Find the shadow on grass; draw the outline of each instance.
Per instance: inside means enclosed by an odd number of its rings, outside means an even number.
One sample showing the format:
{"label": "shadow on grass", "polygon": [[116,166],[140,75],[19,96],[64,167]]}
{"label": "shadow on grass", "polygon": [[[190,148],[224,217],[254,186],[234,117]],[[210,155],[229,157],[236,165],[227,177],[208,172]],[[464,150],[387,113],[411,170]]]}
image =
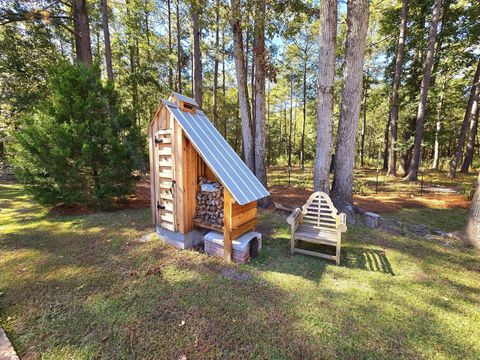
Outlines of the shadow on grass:
{"label": "shadow on grass", "polygon": [[390,262],[384,251],[352,246],[348,246],[342,253],[341,266],[354,269],[358,269],[366,271],[380,272],[394,276],[395,275]]}
{"label": "shadow on grass", "polygon": [[[261,213],[262,232],[266,233],[260,257],[245,266],[229,265],[220,260],[191,251],[180,251],[156,241],[141,243],[135,240],[144,235],[150,221],[148,211],[132,210],[119,212],[70,217],[46,217],[31,220],[27,228],[12,217],[14,230],[0,235],[0,252],[5,260],[0,259],[0,321],[6,328],[21,356],[28,358],[166,358],[259,358],[263,359],[338,358],[344,359],[369,358],[474,357],[476,348],[470,338],[456,337],[455,327],[442,319],[452,307],[437,297],[447,291],[468,292],[471,301],[475,301],[475,286],[440,282],[432,277],[423,282],[409,276],[384,276],[395,273],[386,253],[377,248],[387,245],[377,239],[381,233],[355,227],[346,238],[341,266],[315,258],[289,254],[289,235],[284,219],[270,213]],[[423,265],[422,259],[436,243],[420,243],[415,250],[416,240],[392,237],[386,244],[406,254],[411,262]],[[249,274],[240,281],[224,276],[225,270]],[[456,250],[437,251],[434,255],[446,260]],[[397,261],[394,269],[401,275],[407,265]],[[437,271],[436,263],[429,263],[429,272]]]}

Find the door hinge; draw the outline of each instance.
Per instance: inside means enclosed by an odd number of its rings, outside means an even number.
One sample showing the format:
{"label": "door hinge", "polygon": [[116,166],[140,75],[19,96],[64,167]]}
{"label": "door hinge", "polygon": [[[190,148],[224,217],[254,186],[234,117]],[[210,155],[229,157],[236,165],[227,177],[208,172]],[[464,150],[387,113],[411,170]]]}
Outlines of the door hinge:
{"label": "door hinge", "polygon": [[165,209],[165,206],[160,204],[157,200],[157,209],[158,211],[161,210]]}
{"label": "door hinge", "polygon": [[163,143],[163,139],[161,139],[157,137],[155,139],[155,144]]}

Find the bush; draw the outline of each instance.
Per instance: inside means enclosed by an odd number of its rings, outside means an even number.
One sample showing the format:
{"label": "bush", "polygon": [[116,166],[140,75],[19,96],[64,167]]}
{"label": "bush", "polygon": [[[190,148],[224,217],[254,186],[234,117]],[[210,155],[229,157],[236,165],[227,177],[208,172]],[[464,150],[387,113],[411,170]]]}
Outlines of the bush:
{"label": "bush", "polygon": [[132,188],[132,165],[140,142],[139,131],[133,121],[119,111],[115,93],[111,87],[102,85],[98,66],[88,67],[81,65],[62,64],[57,67],[49,82],[50,96],[36,108],[32,115],[24,117],[20,127],[14,137],[13,151],[15,170],[17,176],[40,203],[51,205],[61,202],[68,204],[83,204],[91,207],[106,208],[110,207],[114,198],[128,195]]}

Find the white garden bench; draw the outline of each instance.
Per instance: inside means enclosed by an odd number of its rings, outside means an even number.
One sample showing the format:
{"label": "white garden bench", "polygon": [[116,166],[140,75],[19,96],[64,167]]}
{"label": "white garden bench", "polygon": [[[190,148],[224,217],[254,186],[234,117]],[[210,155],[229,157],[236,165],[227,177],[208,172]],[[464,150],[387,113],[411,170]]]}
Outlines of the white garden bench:
{"label": "white garden bench", "polygon": [[[346,221],[346,215],[343,213],[339,214],[328,195],[322,192],[315,192],[309,198],[302,208],[296,208],[288,218],[287,221],[291,226],[291,254],[298,253],[334,260],[337,265],[340,264],[341,234],[347,230]],[[298,239],[307,242],[332,246],[336,248],[336,254],[335,256],[298,248],[296,247]]]}

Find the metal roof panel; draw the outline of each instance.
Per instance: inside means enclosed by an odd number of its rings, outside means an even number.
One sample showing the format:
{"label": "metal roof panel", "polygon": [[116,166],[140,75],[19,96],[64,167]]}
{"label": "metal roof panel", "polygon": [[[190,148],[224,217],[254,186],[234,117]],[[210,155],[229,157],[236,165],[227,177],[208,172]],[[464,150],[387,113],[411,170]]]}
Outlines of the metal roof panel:
{"label": "metal roof panel", "polygon": [[225,186],[239,204],[244,205],[250,202],[269,196],[269,193],[213,125],[207,118],[202,111],[197,110],[196,114],[182,111],[177,107],[168,102],[164,102],[164,104],[183,129],[187,137],[192,143],[200,155],[217,177],[224,187]]}

